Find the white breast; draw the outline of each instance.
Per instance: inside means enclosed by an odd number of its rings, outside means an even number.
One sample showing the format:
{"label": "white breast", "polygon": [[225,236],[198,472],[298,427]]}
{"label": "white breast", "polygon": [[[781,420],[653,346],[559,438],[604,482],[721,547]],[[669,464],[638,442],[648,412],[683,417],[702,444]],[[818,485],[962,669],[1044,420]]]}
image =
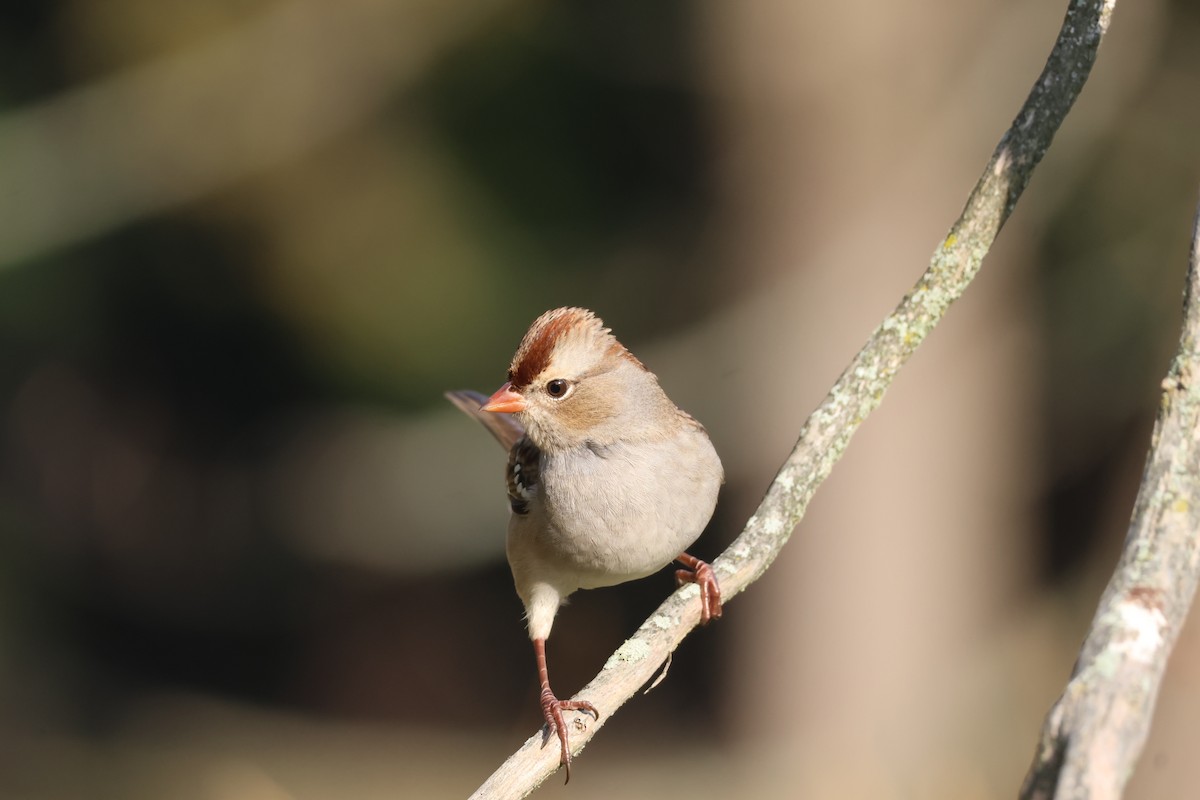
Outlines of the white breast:
{"label": "white breast", "polygon": [[[555,457],[543,457],[540,501],[535,526],[524,526],[524,534],[538,540],[529,544],[537,551],[538,559],[551,561],[565,584],[564,591],[611,585],[646,576],[662,568],[694,542],[711,518],[722,477],[720,462],[705,433],[688,428],[673,439],[657,443],[639,443],[635,459],[630,443],[590,448]],[[510,549],[520,544],[510,538]]]}

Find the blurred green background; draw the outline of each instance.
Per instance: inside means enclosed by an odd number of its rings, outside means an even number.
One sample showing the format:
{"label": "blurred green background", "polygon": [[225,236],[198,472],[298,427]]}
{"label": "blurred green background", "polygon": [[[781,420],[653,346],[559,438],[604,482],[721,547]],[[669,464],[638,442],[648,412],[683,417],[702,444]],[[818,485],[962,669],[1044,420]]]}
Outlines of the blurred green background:
{"label": "blurred green background", "polygon": [[[540,724],[533,661],[503,557],[503,453],[440,395],[447,388],[495,389],[528,322],[557,304],[592,307],[713,435],[729,474],[721,506],[695,552],[710,558],[738,533],[808,414],[873,327],[919,274],[1042,66],[1066,5],[1032,0],[845,4],[565,2],[27,0],[0,11],[0,798],[462,798]],[[1178,332],[1180,294],[1200,170],[1200,10],[1183,0],[1120,4],[1094,76],[973,288],[901,376],[768,576],[680,649],[664,684],[626,705],[576,764],[572,797],[1011,797],[1019,785],[1046,709],[1062,687],[1129,518],[1158,394]],[[633,585],[579,594],[559,616],[549,653],[556,689],[572,694],[673,587],[667,571]],[[1186,630],[1172,664],[1158,724],[1129,796],[1189,798],[1198,779],[1200,631]]]}

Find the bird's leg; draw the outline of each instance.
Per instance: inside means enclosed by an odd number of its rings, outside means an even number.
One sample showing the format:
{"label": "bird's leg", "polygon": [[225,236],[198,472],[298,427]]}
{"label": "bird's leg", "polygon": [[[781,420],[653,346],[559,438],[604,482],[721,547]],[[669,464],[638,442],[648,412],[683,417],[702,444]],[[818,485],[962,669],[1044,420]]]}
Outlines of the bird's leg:
{"label": "bird's leg", "polygon": [[564,701],[557,699],[550,688],[546,661],[544,637],[533,640],[541,689],[540,702],[546,723],[550,730],[556,733],[561,745],[560,765],[566,769],[566,782],[569,782],[571,757],[568,741],[568,735],[562,711],[579,710],[592,714],[598,721],[600,715],[594,705],[586,701]]}
{"label": "bird's leg", "polygon": [[676,571],[676,578],[679,585],[687,582],[696,583],[700,589],[701,605],[701,624],[706,624],[713,619],[718,618],[722,615],[722,605],[720,588],[715,573],[709,564],[685,552],[675,559],[685,567]]}

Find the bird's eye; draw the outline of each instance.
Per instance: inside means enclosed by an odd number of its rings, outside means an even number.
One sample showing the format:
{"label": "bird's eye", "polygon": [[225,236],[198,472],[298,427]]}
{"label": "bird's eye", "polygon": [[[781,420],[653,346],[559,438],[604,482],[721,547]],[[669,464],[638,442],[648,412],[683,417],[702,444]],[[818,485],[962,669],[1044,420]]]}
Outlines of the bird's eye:
{"label": "bird's eye", "polygon": [[560,399],[566,395],[569,385],[567,381],[563,379],[555,379],[550,381],[546,385],[546,392],[553,398]]}

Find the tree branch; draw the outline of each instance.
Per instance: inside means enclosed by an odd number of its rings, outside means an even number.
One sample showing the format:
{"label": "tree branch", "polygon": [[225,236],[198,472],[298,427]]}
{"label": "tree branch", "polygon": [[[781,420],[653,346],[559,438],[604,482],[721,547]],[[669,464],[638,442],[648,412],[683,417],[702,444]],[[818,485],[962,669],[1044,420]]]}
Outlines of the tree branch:
{"label": "tree branch", "polygon": [[1119,798],[1145,743],[1166,663],[1189,610],[1200,574],[1200,376],[1200,211],[1198,207],[1184,297],[1184,321],[1178,350],[1162,385],[1163,393],[1145,470],[1121,557],[1103,595],[1067,687],[1047,716],[1034,760],[1020,794],[1024,800]]}
{"label": "tree branch", "polygon": [[[878,406],[897,372],[978,273],[983,259],[1085,83],[1116,0],[1072,0],[1047,64],[1013,123],[1001,139],[960,216],[933,254],[930,265],[912,290],[876,330],[802,428],[798,442],[767,491],[766,496],[741,533],[714,563],[726,602],[746,588],[770,566],[805,513],[810,499],[845,451],[852,436],[867,415]],[[601,713],[599,721],[577,714],[570,723],[572,749],[578,753],[619,707],[644,685],[699,621],[698,589],[691,584],[675,592],[609,659],[599,674],[576,695],[593,703]],[[528,740],[471,796],[477,800],[525,797],[558,768],[558,747],[544,747],[541,732]]]}

